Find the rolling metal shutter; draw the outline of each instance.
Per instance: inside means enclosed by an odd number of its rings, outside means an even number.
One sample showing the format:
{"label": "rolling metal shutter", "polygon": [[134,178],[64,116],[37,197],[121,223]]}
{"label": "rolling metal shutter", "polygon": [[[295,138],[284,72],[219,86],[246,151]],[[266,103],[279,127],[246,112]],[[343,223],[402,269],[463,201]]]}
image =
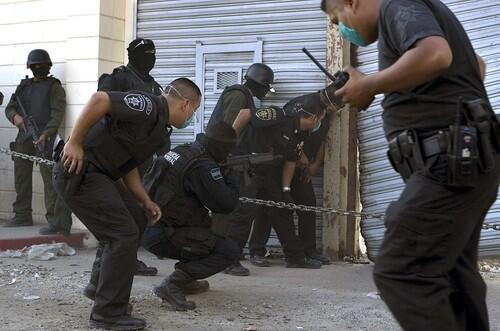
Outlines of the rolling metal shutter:
{"label": "rolling metal shutter", "polygon": [[[172,137],[173,145],[192,141],[195,133],[205,126],[218,97],[214,84],[214,76],[217,70],[246,69],[252,62],[252,53],[246,52],[222,53],[215,56],[211,54],[205,56],[203,73],[196,72],[197,42],[204,46],[212,46],[224,48],[262,41],[262,62],[274,69],[276,82],[274,86],[277,91],[276,95],[267,98],[264,105],[274,104],[280,106],[292,98],[303,93],[313,92],[324,87],[326,79],[300,50],[306,46],[321,62],[325,63],[326,35],[326,18],[319,8],[318,0],[138,0],[137,23],[137,36],[153,39],[157,50],[157,61],[152,75],[163,85],[176,78],[184,76],[194,80],[202,74],[202,80],[204,87],[203,119],[199,118],[195,125],[183,130],[174,130]],[[314,178],[318,204],[322,205],[322,178]],[[317,217],[317,236],[319,245],[321,240],[321,218]],[[275,237],[269,242],[274,246],[277,242]]]}
{"label": "rolling metal shutter", "polygon": [[[383,133],[381,116],[382,110],[380,104],[382,98],[378,97],[368,111],[360,114],[358,123],[360,144],[361,198],[364,211],[375,212],[384,212],[389,202],[397,199],[403,187],[403,183],[392,169],[386,157],[387,143]],[[485,84],[492,104],[496,112],[500,112],[500,2],[493,0],[443,0],[457,16],[464,26],[470,38],[477,53],[483,57],[487,64],[487,78]],[[381,221],[372,219],[362,223],[362,234],[366,240],[369,257],[375,258],[383,237],[384,227]],[[480,256],[500,255],[500,232],[492,230],[483,230],[481,235],[480,250]],[[357,55],[361,71],[367,73],[378,72],[377,53],[376,44],[366,48],[360,48]],[[486,220],[496,222],[500,221],[500,201],[498,198],[496,203],[491,208]]]}

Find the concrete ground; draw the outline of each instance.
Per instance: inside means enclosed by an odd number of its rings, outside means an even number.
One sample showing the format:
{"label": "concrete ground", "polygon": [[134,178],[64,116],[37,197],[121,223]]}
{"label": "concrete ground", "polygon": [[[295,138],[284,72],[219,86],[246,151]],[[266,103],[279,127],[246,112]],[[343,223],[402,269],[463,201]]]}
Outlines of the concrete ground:
{"label": "concrete ground", "polygon": [[[252,275],[248,277],[237,277],[219,274],[209,279],[211,287],[210,291],[189,298],[197,303],[198,308],[190,312],[173,312],[151,293],[151,289],[173,270],[174,260],[159,260],[142,250],[139,257],[149,265],[158,267],[159,275],[155,277],[136,277],[133,287],[132,298],[135,314],[148,320],[148,330],[400,330],[381,299],[371,293],[376,291],[371,278],[372,265],[358,265],[339,263],[316,270],[285,269],[281,260],[272,260],[272,268],[256,268],[244,260],[243,264],[251,269]],[[78,250],[77,255],[44,262],[9,258],[0,258],[0,330],[86,330],[92,302],[81,295],[81,290],[86,285],[95,250]],[[500,273],[486,273],[485,278],[489,287],[489,302],[492,330],[500,331]]]}

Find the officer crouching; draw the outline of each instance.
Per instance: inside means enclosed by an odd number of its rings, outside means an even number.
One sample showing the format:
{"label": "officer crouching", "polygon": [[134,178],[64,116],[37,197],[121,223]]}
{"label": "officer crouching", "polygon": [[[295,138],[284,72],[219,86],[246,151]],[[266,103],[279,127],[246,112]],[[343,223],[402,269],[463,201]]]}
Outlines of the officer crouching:
{"label": "officer crouching", "polygon": [[209,210],[215,213],[228,214],[239,205],[237,185],[226,172],[223,176],[218,164],[224,161],[236,142],[236,134],[230,125],[220,121],[208,129],[206,134],[199,134],[194,143],[178,146],[164,156],[156,159],[144,179],[144,185],[152,199],[160,206],[162,213],[160,221],[147,228],[144,235],[143,246],[152,253],[160,257],[166,257],[180,260],[175,266],[175,271],[158,286],[154,288],[154,293],[180,311],[190,310],[196,307],[195,303],[186,300],[185,294],[195,294],[208,290],[209,286],[208,281],[199,281],[222,271],[239,259],[239,248],[236,242],[213,233],[211,229],[212,220],[209,214]]}

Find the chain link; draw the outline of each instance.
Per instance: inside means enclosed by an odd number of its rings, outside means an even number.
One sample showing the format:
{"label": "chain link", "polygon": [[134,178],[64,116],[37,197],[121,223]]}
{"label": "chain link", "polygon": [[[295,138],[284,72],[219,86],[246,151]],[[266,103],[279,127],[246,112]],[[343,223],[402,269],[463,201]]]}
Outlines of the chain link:
{"label": "chain link", "polygon": [[13,156],[19,158],[27,160],[41,164],[44,164],[50,166],[54,166],[55,162],[44,158],[35,156],[12,151],[10,149],[4,148],[0,148],[0,153],[1,153]]}
{"label": "chain link", "polygon": [[[240,197],[239,200],[244,203],[250,203],[263,206],[284,209],[319,213],[334,214],[342,216],[349,216],[359,218],[362,220],[371,219],[376,219],[383,220],[386,214],[382,213],[369,213],[350,210],[304,205],[291,203],[281,202],[244,197]],[[0,153],[9,155],[41,164],[44,164],[52,167],[56,162],[50,160],[35,156],[12,151],[6,148],[0,148]],[[490,229],[500,231],[500,224],[484,223],[483,225],[483,229]]]}

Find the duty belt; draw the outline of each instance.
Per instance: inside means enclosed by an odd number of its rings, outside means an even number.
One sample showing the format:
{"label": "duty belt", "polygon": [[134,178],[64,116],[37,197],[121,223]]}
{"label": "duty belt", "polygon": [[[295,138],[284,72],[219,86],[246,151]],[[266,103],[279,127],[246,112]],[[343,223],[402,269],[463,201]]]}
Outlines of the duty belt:
{"label": "duty belt", "polygon": [[421,139],[415,130],[410,129],[404,131],[390,141],[389,146],[388,156],[392,166],[402,177],[405,181],[415,172],[421,169],[425,166],[425,160],[430,157],[442,153],[446,153],[448,145],[448,131],[444,130],[440,131],[436,134],[426,138]]}
{"label": "duty belt", "polygon": [[434,135],[427,138],[421,140],[420,143],[421,147],[422,155],[426,158],[439,154],[447,152],[448,142],[448,130],[442,131]]}

